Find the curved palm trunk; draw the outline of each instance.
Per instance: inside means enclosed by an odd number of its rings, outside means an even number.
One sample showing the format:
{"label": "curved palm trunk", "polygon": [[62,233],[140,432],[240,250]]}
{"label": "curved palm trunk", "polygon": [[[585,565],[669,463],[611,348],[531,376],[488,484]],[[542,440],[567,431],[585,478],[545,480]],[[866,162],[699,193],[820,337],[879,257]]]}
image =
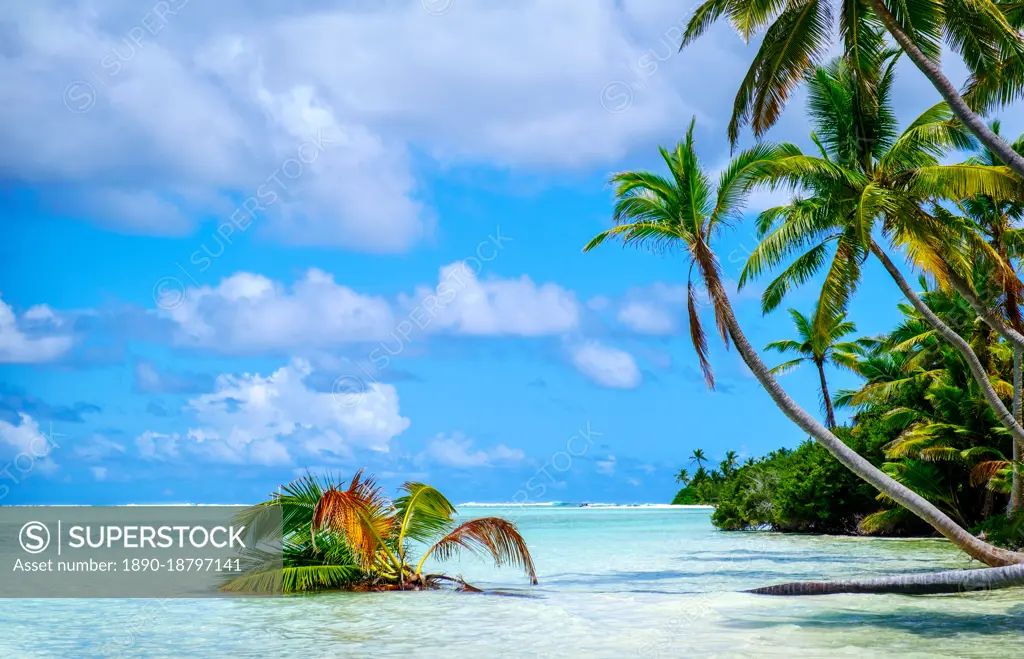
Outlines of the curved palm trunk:
{"label": "curved palm trunk", "polygon": [[983,303],[968,282],[955,272],[949,269],[946,274],[952,286],[968,303],[984,322],[1012,345],[1020,349],[1024,349],[1024,336],[1004,321],[1000,315]]}
{"label": "curved palm trunk", "polygon": [[881,471],[848,446],[793,401],[779,384],[745,336],[733,312],[727,293],[715,274],[705,272],[705,279],[718,305],[730,335],[744,361],[758,381],[788,418],[811,436],[841,463],[863,480],[925,521],[964,552],[989,566],[1002,566],[1024,562],[1024,554],[1005,550],[988,544],[973,536],[927,500]]}
{"label": "curved palm trunk", "polygon": [[836,427],[836,423],[832,401],[831,401],[824,370],[822,362],[815,361],[820,380],[820,387],[826,414],[826,427],[831,429]]}
{"label": "curved palm trunk", "polygon": [[[1018,424],[1024,426],[1022,415],[1022,397],[1024,393],[1021,378],[1021,356],[1024,349],[1024,335],[1019,330],[1019,316],[1010,311],[1017,305],[1016,293],[1010,288],[1005,289],[1007,310],[1011,320],[1009,324],[995,311],[983,303],[971,285],[958,274],[950,269],[947,273],[948,278],[953,287],[968,303],[984,322],[1010,343],[1014,347],[1012,415]],[[1012,477],[1011,495],[1007,505],[1007,517],[1011,516],[1020,508],[1022,492],[1022,475],[1014,465]],[[1014,441],[1012,448],[1013,460],[1015,464],[1020,461],[1022,453],[1020,442]]]}
{"label": "curved palm trunk", "polygon": [[1024,159],[1012,149],[1010,145],[993,132],[979,115],[970,108],[947,77],[943,73],[939,65],[924,54],[904,31],[897,20],[881,0],[869,0],[872,8],[902,49],[939,92],[959,120],[976,136],[978,140],[994,153],[1009,167],[1019,175],[1024,176]]}
{"label": "curved palm trunk", "polygon": [[[1017,466],[1021,458],[1021,447],[1014,441],[1012,454],[1013,464],[1011,495],[1007,508],[1007,516],[1011,517],[1020,509],[1022,490],[1022,475]],[[1022,356],[1024,352],[1020,348],[1014,347],[1013,374],[1013,415],[1019,422],[1022,418],[1022,397],[1024,397],[1024,389],[1022,381]]]}
{"label": "curved palm trunk", "polygon": [[1002,402],[992,385],[986,370],[966,340],[949,327],[923,302],[890,259],[874,240],[870,240],[870,251],[876,256],[913,306],[941,336],[957,350],[965,360],[986,401],[1000,422],[1010,433],[1015,443],[1024,446],[1024,428]]}
{"label": "curved palm trunk", "polygon": [[745,592],[767,595],[819,595],[845,593],[879,593],[922,594],[963,593],[1024,585],[1024,563],[1002,567],[966,570],[957,570],[934,573],[904,575],[856,580],[840,580],[828,582],[795,582],[754,589]]}

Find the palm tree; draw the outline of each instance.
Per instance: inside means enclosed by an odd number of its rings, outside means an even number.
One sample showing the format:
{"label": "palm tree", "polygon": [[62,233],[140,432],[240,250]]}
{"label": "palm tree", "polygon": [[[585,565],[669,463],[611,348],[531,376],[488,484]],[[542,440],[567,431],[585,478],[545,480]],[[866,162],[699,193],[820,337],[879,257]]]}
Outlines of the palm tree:
{"label": "palm tree", "polygon": [[[1020,303],[1024,288],[1011,264],[1024,253],[1024,232],[1017,225],[1024,216],[1024,203],[1019,198],[1006,201],[986,196],[964,199],[960,204],[966,215],[971,219],[988,242],[998,262],[995,267],[1001,286],[1003,312],[1012,330],[1018,334],[1024,334],[1024,322],[1021,317]],[[1024,392],[1022,381],[1022,346],[1014,345],[1012,414],[1018,422],[1022,422],[1022,399]],[[1007,508],[1007,513],[1010,517],[1021,508],[1024,485],[1021,474],[1013,470],[1011,495]],[[999,164],[998,156],[989,149],[983,148],[967,162],[994,167]],[[1024,134],[1013,143],[1012,148],[1019,153],[1024,153]],[[1014,442],[1012,461],[1019,462],[1022,458],[1021,447]],[[1000,122],[994,121],[989,125],[995,134],[1000,134]],[[998,325],[986,320],[997,331],[1001,331]],[[1006,332],[999,332],[1012,342],[1012,337]],[[983,258],[991,255],[987,253],[978,255]]]}
{"label": "palm tree", "polygon": [[972,143],[943,103],[928,110],[898,134],[890,102],[893,63],[889,56],[876,87],[877,103],[865,105],[858,100],[856,71],[839,59],[809,75],[808,100],[819,155],[804,155],[797,147],[787,146],[788,156],[772,163],[763,180],[773,185],[786,184],[799,188],[802,194],[789,204],[763,212],[757,221],[763,239],[753,251],[740,278],[740,285],[798,255],[766,289],[761,301],[766,312],[775,308],[790,289],[807,281],[827,266],[829,249],[835,245],[818,301],[814,333],[822,333],[822,320],[845,311],[848,300],[859,284],[862,262],[869,254],[875,256],[903,293],[929,324],[964,357],[987,402],[1016,441],[1024,445],[1024,428],[1008,410],[988,380],[988,374],[969,344],[930,310],[873,236],[876,229],[943,285],[972,270],[973,257],[964,245],[979,249],[983,243],[937,203],[942,200],[955,203],[965,197],[988,196],[1000,199],[1012,198],[1021,191],[1021,184],[1007,168],[970,163],[943,165],[938,160],[949,148],[965,148]]}
{"label": "palm tree", "polygon": [[677,474],[674,480],[685,488],[692,481],[686,468],[682,468]]}
{"label": "palm tree", "polygon": [[736,470],[738,463],[738,455],[735,451],[731,450],[726,452],[724,459],[720,463],[719,468],[723,479],[729,478]]}
{"label": "palm tree", "polygon": [[[843,391],[836,399],[859,408],[859,413],[882,419],[897,436],[883,448],[889,461],[882,468],[897,480],[925,496],[953,517],[978,519],[976,502],[972,507],[966,497],[977,498],[979,487],[984,504],[979,518],[988,516],[993,492],[1008,492],[1013,464],[993,444],[1003,445],[1007,440],[971,378],[962,359],[920,317],[914,308],[900,305],[905,317],[902,323],[859,362],[857,370],[868,380],[858,391]],[[753,591],[765,594],[823,594],[833,592],[893,592],[916,593],[964,591],[1024,583],[1024,574],[1014,567],[944,573],[924,578],[918,576],[812,584],[785,584]],[[927,293],[924,300],[939,314],[967,319],[972,342],[982,338],[985,330],[964,300],[952,292],[939,290]],[[871,532],[906,523],[906,510],[892,507],[867,516],[860,524],[862,531]],[[1005,344],[994,344],[992,359],[996,373],[1006,373],[1012,358]],[[1009,385],[999,380],[1003,390]]]}
{"label": "palm tree", "polygon": [[765,350],[774,350],[784,354],[795,353],[798,357],[778,365],[770,370],[776,376],[789,371],[808,361],[814,364],[819,375],[821,399],[826,418],[825,426],[833,429],[836,425],[833,405],[829,392],[824,368],[827,363],[852,368],[856,361],[856,356],[863,351],[863,347],[857,343],[839,341],[844,337],[856,332],[856,325],[847,319],[846,314],[840,314],[824,321],[820,333],[813,330],[813,319],[817,314],[817,310],[808,318],[795,309],[788,309],[797,331],[798,340],[789,339],[772,342],[766,346]]}
{"label": "palm tree", "polygon": [[[309,475],[287,486],[261,507],[278,506],[282,507],[286,544],[301,547],[303,564],[294,562],[286,551],[284,573],[285,592],[343,587],[366,587],[378,589],[420,589],[437,587],[441,582],[451,582],[466,590],[477,590],[460,579],[441,574],[424,574],[423,569],[428,559],[447,560],[464,551],[488,557],[499,567],[507,564],[524,570],[533,585],[537,583],[534,565],[525,542],[513,523],[498,517],[486,517],[455,524],[456,509],[435,487],[409,481],[400,488],[401,495],[391,500],[385,497],[372,477],[364,477],[360,470],[344,490],[326,480],[322,482]],[[228,589],[245,590],[262,577],[258,574],[245,577],[232,584]],[[412,542],[427,547],[418,558],[409,554]],[[344,575],[332,576],[332,570],[340,572],[334,558],[345,557]]]}
{"label": "palm tree", "polygon": [[[943,342],[912,306],[900,304],[904,320],[854,367],[867,381],[858,391],[842,391],[837,401],[858,409],[855,419],[864,414],[880,417],[889,431],[898,433],[884,448],[886,457],[897,461],[891,469],[895,477],[934,502],[954,506],[945,512],[974,524],[990,515],[996,493],[1007,491],[1013,464],[1002,457],[1008,441],[959,354]],[[976,321],[976,315],[963,298],[952,291],[941,290],[928,291],[922,296],[926,304],[947,323],[961,326],[965,337],[983,358],[994,385],[1004,396],[1011,386],[1003,380],[1012,359],[1007,344],[996,342],[988,327]],[[861,524],[861,529],[873,533],[903,519],[902,511],[893,509],[867,516]],[[927,462],[929,466],[915,463],[910,470],[899,461]],[[972,487],[985,486],[981,493],[960,484],[969,482]]]}
{"label": "palm tree", "polygon": [[[874,100],[878,56],[885,48],[884,30],[889,32],[901,48],[932,83],[963,125],[1018,175],[1024,176],[1024,159],[986,125],[980,115],[990,107],[1020,98],[1024,87],[1024,43],[1019,32],[1024,20],[1019,3],[984,1],[966,4],[953,0],[911,3],[888,0],[842,0],[833,14],[834,3],[823,0],[798,0],[784,4],[751,0],[707,0],[696,9],[685,30],[680,49],[684,49],[724,15],[745,40],[765,32],[756,56],[736,95],[729,130],[730,141],[735,145],[740,128],[749,121],[756,136],[762,136],[777,120],[791,92],[830,51],[835,16],[843,44],[844,58],[858,80],[858,94],[866,103]],[[942,40],[966,61],[973,74],[965,97],[960,95],[938,65]]]}
{"label": "palm tree", "polygon": [[[319,533],[314,544],[310,524],[313,509],[325,490],[330,487],[329,482],[307,475],[282,486],[268,501],[240,513],[239,525],[258,529],[257,538],[282,538],[282,555],[278,557],[256,554],[249,556],[244,575],[229,582],[224,588],[230,591],[269,592],[307,592],[355,588],[367,578],[356,561],[349,545],[340,537],[330,533]],[[275,528],[278,518],[272,511],[280,510],[280,528]]]}
{"label": "palm tree", "polygon": [[767,144],[759,144],[739,154],[722,173],[716,191],[698,160],[693,143],[693,121],[685,138],[672,152],[661,148],[661,154],[670,172],[669,178],[649,172],[621,172],[611,178],[616,198],[614,217],[617,226],[600,233],[584,247],[584,252],[594,249],[610,238],[620,239],[625,245],[658,249],[677,247],[689,262],[690,318],[691,338],[709,383],[714,381],[706,357],[707,345],[693,299],[694,275],[708,293],[720,333],[726,345],[734,344],[753,375],[787,416],[831,453],[838,461],[888,497],[912,511],[968,554],[990,565],[1007,565],[1024,561],[1024,555],[997,548],[977,539],[929,502],[872,465],[796,404],[778,383],[744,334],[735,316],[722,278],[718,261],[709,242],[733,218],[742,210],[746,192],[762,170],[784,156],[784,150]]}
{"label": "palm tree", "polygon": [[704,450],[699,448],[694,450],[690,459],[691,464],[697,463],[698,468],[702,468],[703,464],[707,459]]}

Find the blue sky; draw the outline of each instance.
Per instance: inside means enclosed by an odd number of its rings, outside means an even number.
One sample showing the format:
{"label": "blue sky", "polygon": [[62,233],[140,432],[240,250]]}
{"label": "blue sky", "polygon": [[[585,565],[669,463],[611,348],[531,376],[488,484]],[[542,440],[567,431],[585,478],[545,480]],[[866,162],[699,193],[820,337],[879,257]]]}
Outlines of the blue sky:
{"label": "blue sky", "polygon": [[[371,9],[357,3],[299,2],[284,11],[260,3],[174,1],[143,8],[133,3],[36,3],[1,24],[0,82],[9,101],[0,110],[2,228],[0,295],[0,494],[6,503],[251,502],[306,471],[347,475],[364,466],[390,487],[409,479],[431,481],[458,501],[669,501],[675,489],[672,477],[695,447],[717,460],[729,449],[748,457],[803,440],[729,351],[713,345],[718,391],[704,388],[686,335],[683,261],[608,247],[582,255],[581,246],[609,223],[611,200],[605,182],[610,171],[658,166],[656,146],[677,141],[694,115],[699,150],[710,170],[725,166],[728,105],[753,51],[722,27],[681,55],[671,55],[689,6],[653,2],[485,3],[465,1],[393,2]],[[897,289],[871,264],[851,314],[864,335],[885,331],[896,317]],[[790,335],[785,313],[761,316],[757,283],[734,296],[738,314],[755,346]],[[716,245],[727,275],[736,277],[753,239],[752,215],[785,197],[757,192],[750,201],[748,221]],[[939,99],[918,72],[902,64],[895,101],[904,123]],[[800,93],[768,138],[808,143]],[[816,374],[800,369],[783,382],[804,406],[817,410]],[[814,285],[793,294],[789,305],[809,309]],[[854,384],[848,375],[831,373],[833,390]],[[1024,129],[1008,112],[1007,134]]]}

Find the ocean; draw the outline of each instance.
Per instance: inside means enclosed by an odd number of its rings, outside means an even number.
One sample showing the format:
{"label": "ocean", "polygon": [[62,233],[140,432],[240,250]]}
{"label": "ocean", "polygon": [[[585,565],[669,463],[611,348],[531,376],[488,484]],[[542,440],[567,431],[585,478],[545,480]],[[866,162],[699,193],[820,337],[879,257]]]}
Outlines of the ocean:
{"label": "ocean", "polygon": [[944,541],[724,532],[713,529],[706,507],[522,506],[460,506],[461,518],[500,514],[517,522],[532,551],[540,583],[531,587],[522,573],[509,569],[498,570],[472,557],[444,567],[496,595],[433,592],[337,593],[269,599],[162,600],[0,599],[0,657],[286,657],[465,658],[502,657],[826,657],[1017,657],[1024,640],[1024,600],[1020,590],[938,596],[843,595],[793,598],[754,596],[740,590],[797,579],[826,579],[967,567],[967,559]]}

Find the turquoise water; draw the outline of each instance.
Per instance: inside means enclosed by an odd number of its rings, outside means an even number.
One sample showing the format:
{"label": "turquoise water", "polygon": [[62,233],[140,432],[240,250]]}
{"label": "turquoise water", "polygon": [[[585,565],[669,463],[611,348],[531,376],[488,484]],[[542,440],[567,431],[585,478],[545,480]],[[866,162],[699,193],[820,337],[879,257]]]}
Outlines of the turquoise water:
{"label": "turquoise water", "polygon": [[472,558],[447,567],[476,585],[500,590],[508,596],[429,593],[332,594],[268,600],[0,600],[0,656],[7,657],[434,657],[635,657],[752,656],[839,657],[845,656],[962,657],[1021,656],[1024,638],[1024,590],[925,597],[856,595],[795,598],[775,598],[742,594],[741,589],[797,579],[823,579],[964,567],[965,558],[939,540],[893,540],[718,532],[710,525],[708,509],[519,508],[514,510],[462,508],[465,518],[499,513],[516,521],[530,545],[541,584],[531,588],[520,573],[492,568]]}

